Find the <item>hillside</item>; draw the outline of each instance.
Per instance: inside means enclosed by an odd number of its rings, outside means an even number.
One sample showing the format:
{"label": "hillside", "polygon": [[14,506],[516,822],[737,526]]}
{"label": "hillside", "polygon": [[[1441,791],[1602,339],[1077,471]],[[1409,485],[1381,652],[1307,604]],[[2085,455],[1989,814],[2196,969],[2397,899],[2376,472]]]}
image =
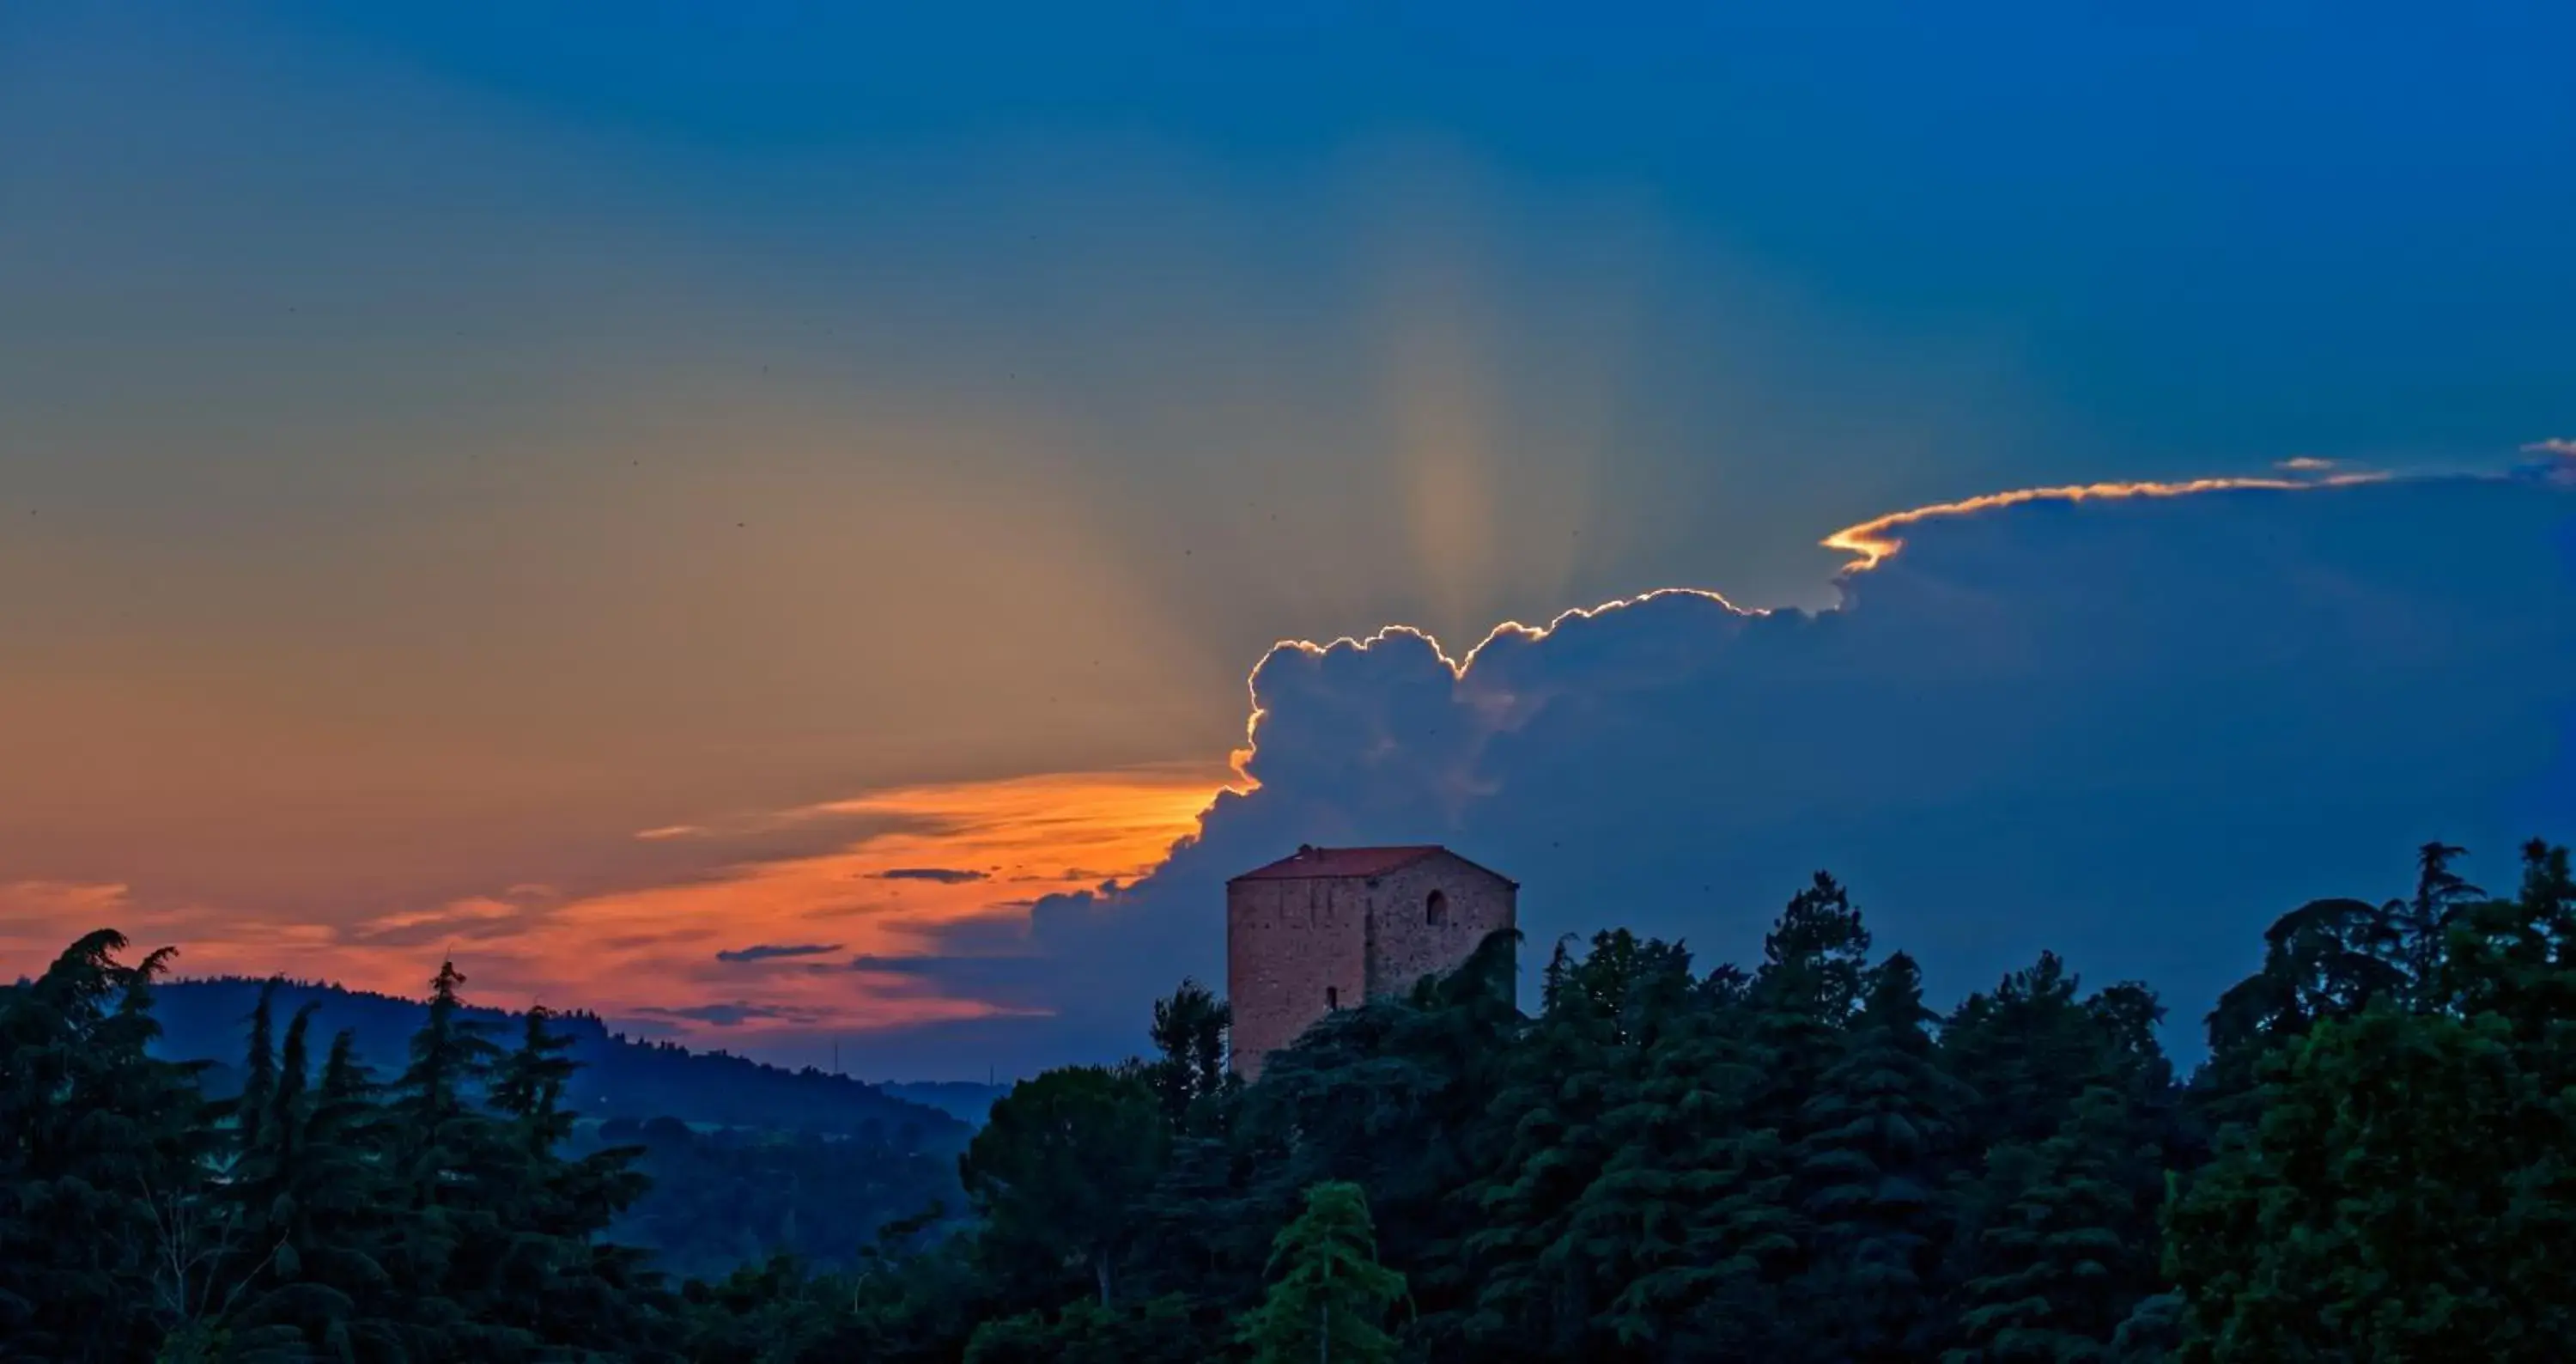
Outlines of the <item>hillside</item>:
{"label": "hillside", "polygon": [[880,1086],[885,1093],[912,1102],[937,1108],[974,1127],[983,1126],[993,1105],[1010,1090],[1011,1085],[958,1081],[933,1082],[890,1082]]}
{"label": "hillside", "polygon": [[[638,1040],[610,1031],[597,1016],[570,1012],[556,1017],[553,1028],[573,1038],[572,1058],[580,1063],[567,1096],[585,1118],[602,1121],[672,1117],[693,1124],[868,1137],[903,1150],[948,1151],[962,1147],[970,1128],[945,1105],[892,1095],[877,1086],[811,1069],[792,1071],[722,1052],[697,1052],[668,1043]],[[228,1091],[262,982],[242,977],[168,981],[156,987],[154,1012],[164,1031],[155,1053],[168,1059],[210,1061],[220,1068],[204,1077],[209,1091]],[[420,1002],[316,982],[281,982],[273,1007],[280,1024],[309,1003],[316,1007],[312,1030],[319,1039],[352,1030],[360,1054],[380,1079],[391,1079],[405,1064],[406,1046],[426,1014]],[[506,1042],[520,1016],[500,1009],[470,1007],[466,1013]]]}

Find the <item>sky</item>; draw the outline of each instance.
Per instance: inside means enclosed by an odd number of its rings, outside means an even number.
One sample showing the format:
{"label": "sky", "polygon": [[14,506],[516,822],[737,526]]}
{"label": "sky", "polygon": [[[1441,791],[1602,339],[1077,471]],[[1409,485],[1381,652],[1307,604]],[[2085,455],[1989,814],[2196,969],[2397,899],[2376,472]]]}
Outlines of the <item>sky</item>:
{"label": "sky", "polygon": [[[2332,8],[1803,5],[1790,12],[1326,5],[853,7],[741,4],[124,4],[0,9],[0,975],[104,922],[181,949],[180,970],[308,974],[413,989],[451,952],[486,1002],[582,1004],[656,1034],[904,1079],[1009,1072],[1136,1048],[1151,993],[1221,960],[1221,876],[1311,841],[1445,840],[1521,879],[1532,942],[1624,921],[1739,958],[1812,864],[1835,867],[1953,995],[2056,945],[2089,977],[2155,980],[2185,1030],[2277,912],[2310,895],[2396,893],[2414,841],[2449,836],[2505,883],[2514,839],[2576,836],[2567,446],[2576,436],[2576,96],[2564,6],[2464,5],[2434,21]],[[2202,478],[2323,485],[1991,502],[1845,536],[1890,515],[2022,490]],[[1674,590],[1543,634],[1495,628]]]}

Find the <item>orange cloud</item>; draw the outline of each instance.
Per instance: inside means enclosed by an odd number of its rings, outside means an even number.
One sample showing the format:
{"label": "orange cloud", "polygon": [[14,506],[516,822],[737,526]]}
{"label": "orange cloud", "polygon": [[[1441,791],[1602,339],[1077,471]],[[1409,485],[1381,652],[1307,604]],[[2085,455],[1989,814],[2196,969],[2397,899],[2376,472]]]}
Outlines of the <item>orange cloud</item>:
{"label": "orange cloud", "polygon": [[203,907],[147,907],[120,884],[0,883],[0,959],[32,974],[81,931],[117,926],[144,947],[178,943],[184,974],[290,972],[393,993],[416,994],[444,955],[457,960],[475,1001],[514,1008],[541,1000],[673,1022],[702,1042],[755,1038],[764,1031],[865,1030],[1001,1013],[981,1000],[943,996],[918,976],[851,965],[921,954],[938,928],[965,920],[991,921],[1004,936],[1017,933],[1034,898],[1142,875],[1197,829],[1197,819],[1232,773],[1219,764],[1181,764],[896,788],[784,812],[770,823],[817,824],[862,817],[876,831],[819,852],[714,865],[688,880],[566,898],[531,884],[337,925],[271,922]]}
{"label": "orange cloud", "polygon": [[[1919,522],[2037,501],[2079,501],[2144,497],[2170,497],[2239,489],[2299,489],[2377,481],[2387,475],[2358,473],[2318,479],[2293,479],[2262,477],[2222,477],[2170,482],[2115,482],[2012,490],[1892,513],[1837,531],[1820,542],[1823,546],[1859,556],[1845,572],[1867,571],[1897,552],[1905,543],[1896,531]],[[2309,468],[2317,462],[2293,461],[2284,467]]]}
{"label": "orange cloud", "polygon": [[213,906],[193,904],[159,905],[139,901],[130,887],[122,883],[25,880],[0,884],[0,979],[39,973],[72,940],[99,927],[119,929],[144,950],[176,944],[184,947],[178,969],[194,974],[301,972],[308,954],[331,945],[333,930],[327,926],[231,914]]}
{"label": "orange cloud", "polygon": [[[1588,620],[1604,614],[1669,597],[1686,597],[1710,601],[1737,615],[1756,616],[1767,614],[1767,609],[1740,607],[1716,591],[1698,588],[1661,588],[1603,602],[1590,608],[1570,608],[1559,613],[1542,626],[1531,626],[1516,620],[1506,620],[1491,628],[1463,657],[1451,658],[1435,635],[1417,627],[1401,625],[1384,626],[1364,640],[1345,635],[1329,642],[1295,639],[1278,640],[1264,657],[1286,650],[1321,656],[1336,647],[1369,648],[1392,636],[1416,636],[1423,640],[1454,676],[1464,678],[1480,652],[1500,638],[1513,637],[1531,641],[1543,639],[1570,622]],[[1247,748],[1230,754],[1230,762],[1239,775],[1252,754],[1250,737],[1261,719],[1255,692],[1255,708],[1247,728]]]}

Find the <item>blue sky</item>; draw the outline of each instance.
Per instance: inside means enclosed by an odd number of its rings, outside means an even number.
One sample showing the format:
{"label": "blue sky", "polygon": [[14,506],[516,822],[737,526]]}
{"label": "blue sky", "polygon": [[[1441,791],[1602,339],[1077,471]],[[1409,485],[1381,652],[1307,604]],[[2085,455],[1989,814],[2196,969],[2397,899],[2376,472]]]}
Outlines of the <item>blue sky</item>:
{"label": "blue sky", "polygon": [[509,101],[526,117],[647,143],[682,212],[711,200],[790,239],[801,211],[828,219],[867,199],[869,186],[811,173],[834,157],[971,155],[977,143],[1098,137],[1160,143],[1250,195],[1303,185],[1355,145],[1379,139],[1432,138],[1507,186],[1505,213],[1609,187],[1649,198],[1679,251],[1741,252],[1878,330],[1999,330],[2036,352],[2048,390],[2113,435],[2111,454],[2180,462],[2293,446],[2481,453],[2554,413],[2576,280],[2562,232],[2576,201],[2576,103],[2563,74],[2576,22],[2558,5],[2474,6],[2444,16],[2347,6],[1981,7],[1966,15],[1895,4],[1798,6],[1747,18],[1733,7],[1648,7],[1609,23],[1576,7],[1181,6],[851,7],[753,3],[734,6],[520,6],[305,8],[296,26]]}

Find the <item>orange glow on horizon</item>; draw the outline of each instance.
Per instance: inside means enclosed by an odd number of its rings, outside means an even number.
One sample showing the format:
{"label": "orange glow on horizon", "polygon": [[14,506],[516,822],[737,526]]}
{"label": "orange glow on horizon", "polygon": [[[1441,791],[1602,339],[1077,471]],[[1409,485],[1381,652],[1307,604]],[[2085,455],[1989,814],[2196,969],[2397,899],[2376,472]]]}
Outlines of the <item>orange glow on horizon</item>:
{"label": "orange glow on horizon", "polygon": [[[1035,899],[1134,879],[1161,863],[1231,776],[1221,765],[1192,763],[903,787],[781,812],[742,830],[674,825],[637,834],[651,843],[688,838],[708,845],[710,861],[698,874],[658,884],[570,897],[533,884],[340,924],[284,922],[204,907],[143,906],[123,884],[0,883],[0,962],[32,976],[76,936],[103,925],[123,929],[139,951],[175,943],[181,975],[286,973],[413,997],[446,955],[468,975],[470,1000],[508,1008],[547,1001],[668,1028],[698,1046],[731,1046],[773,1031],[860,1031],[1012,1012],[894,969],[869,969],[859,958],[900,959],[939,952],[941,931],[970,923],[988,928],[972,951],[1007,954]],[[728,837],[816,827],[817,851],[724,861]],[[756,1011],[739,1024],[722,1027],[686,1016],[687,1008],[744,1003]],[[862,818],[891,826],[835,840],[832,822]]]}

